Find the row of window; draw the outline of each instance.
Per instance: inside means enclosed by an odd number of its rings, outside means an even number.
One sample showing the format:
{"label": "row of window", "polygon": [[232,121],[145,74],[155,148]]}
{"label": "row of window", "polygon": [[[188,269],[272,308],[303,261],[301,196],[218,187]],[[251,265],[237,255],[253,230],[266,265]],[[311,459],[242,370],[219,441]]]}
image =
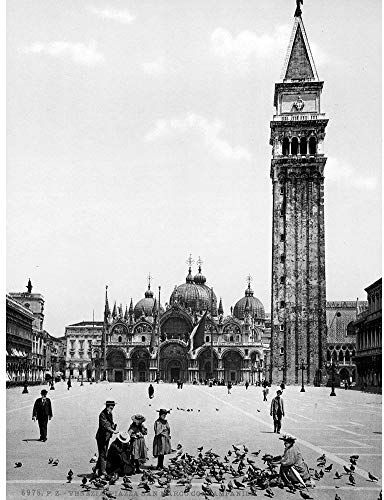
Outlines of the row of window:
{"label": "row of window", "polygon": [[296,155],[300,154],[301,155],[315,155],[317,152],[317,141],[315,137],[311,136],[308,141],[306,137],[302,137],[300,140],[296,137],[291,138],[285,137],[282,144],[282,152],[283,156]]}

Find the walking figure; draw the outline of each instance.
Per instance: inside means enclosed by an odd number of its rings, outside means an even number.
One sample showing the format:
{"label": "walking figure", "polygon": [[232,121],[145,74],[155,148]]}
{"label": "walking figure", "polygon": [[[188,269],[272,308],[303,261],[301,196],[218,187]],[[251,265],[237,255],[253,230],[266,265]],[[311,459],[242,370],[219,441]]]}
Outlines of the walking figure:
{"label": "walking figure", "polygon": [[228,394],[231,394],[232,384],[229,380],[227,384]]}
{"label": "walking figure", "polygon": [[153,444],[153,455],[158,458],[157,469],[164,469],[164,455],[171,453],[170,427],[166,418],[167,414],[171,412],[165,409],[158,410],[159,418],[155,421],[154,428],[155,434]]}
{"label": "walking figure", "polygon": [[281,397],[282,391],[278,390],[275,397],[272,399],[271,404],[270,414],[273,418],[274,424],[274,432],[276,433],[280,433],[282,416],[283,417],[285,415],[284,410],[284,405],[283,400]]}
{"label": "walking figure", "polygon": [[263,389],[263,401],[267,401],[267,396],[269,392],[269,390],[268,386],[265,386]]}
{"label": "walking figure", "polygon": [[52,416],[52,408],[50,399],[46,397],[47,395],[47,390],[43,389],[41,392],[41,398],[36,399],[33,409],[32,420],[34,421],[37,419],[39,425],[40,433],[40,438],[39,440],[44,442],[47,441],[47,426],[48,420],[51,420]]}
{"label": "walking figure", "polygon": [[151,383],[148,388],[148,394],[150,399],[152,399],[154,396],[154,388]]}
{"label": "walking figure", "polygon": [[247,381],[246,380],[245,386],[246,390],[247,390],[249,386],[249,382]]}
{"label": "walking figure", "polygon": [[72,384],[71,385],[71,380],[70,375],[67,382],[67,389],[69,390],[71,388]]}

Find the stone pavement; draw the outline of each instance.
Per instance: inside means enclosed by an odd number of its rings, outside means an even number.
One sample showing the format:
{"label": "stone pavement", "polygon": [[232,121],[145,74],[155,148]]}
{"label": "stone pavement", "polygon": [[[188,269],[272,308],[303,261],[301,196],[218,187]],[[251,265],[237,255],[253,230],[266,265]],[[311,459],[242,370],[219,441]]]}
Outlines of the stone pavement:
{"label": "stone pavement", "polygon": [[[171,427],[172,445],[175,449],[179,442],[188,453],[195,455],[197,446],[204,446],[204,450],[211,449],[223,457],[233,444],[245,444],[251,452],[261,449],[262,453],[281,454],[283,450],[282,442],[274,432],[269,410],[271,398],[275,395],[276,388],[271,388],[267,403],[263,403],[261,388],[236,386],[228,396],[226,387],[186,386],[180,391],[175,385],[155,384],[155,398],[149,401],[147,394],[148,383],[129,384],[104,383],[80,386],[77,382],[69,392],[64,383],[57,383],[55,391],[49,391],[54,417],[48,425],[48,441],[44,443],[35,440],[39,437],[38,425],[31,420],[33,402],[40,394],[41,386],[29,388],[29,395],[21,394],[22,388],[7,389],[7,451],[6,464],[7,498],[18,499],[35,496],[65,499],[77,496],[102,496],[101,491],[93,490],[85,494],[80,486],[82,476],[91,472],[90,459],[97,449],[95,438],[98,422],[98,415],[107,399],[114,399],[117,404],[114,411],[114,418],[119,430],[128,430],[133,413],[142,413],[147,419],[148,435],[146,439],[150,458],[147,464],[156,464],[152,456],[153,424],[158,415],[155,410],[162,408],[173,408],[168,420]],[[300,387],[290,386],[283,393],[286,414],[281,432],[288,432],[298,437],[298,444],[309,467],[316,468],[316,458],[325,452],[328,464],[333,464],[332,472],[326,474],[309,493],[315,500],[334,499],[336,493],[344,500],[377,500],[381,487],[381,395],[336,389],[337,397],[329,397],[330,389],[307,387],[305,393],[300,393]],[[343,472],[343,465],[348,465],[352,453],[360,456],[355,474],[356,486],[349,485],[347,474],[338,480],[334,479],[334,471]],[[109,488],[118,496],[161,496],[162,490],[155,487],[146,495],[135,488],[133,493],[123,492],[118,484]],[[195,479],[190,494],[183,494],[183,487],[172,484],[172,496],[194,497],[201,493],[201,480]],[[298,492],[294,495],[274,487],[275,499],[301,498]],[[65,477],[70,467],[74,472],[74,481],[69,485]],[[379,484],[368,480],[368,471],[380,478]],[[48,457],[59,458],[59,466],[48,465]],[[232,491],[228,496],[248,496],[242,491]],[[137,484],[141,476],[135,475],[131,480]],[[23,462],[21,468],[13,467],[17,461]],[[216,496],[220,496],[216,485],[212,485]],[[265,498],[265,492],[260,490],[257,496]],[[264,466],[260,460],[256,458],[256,465]],[[193,409],[190,413],[176,408]]]}

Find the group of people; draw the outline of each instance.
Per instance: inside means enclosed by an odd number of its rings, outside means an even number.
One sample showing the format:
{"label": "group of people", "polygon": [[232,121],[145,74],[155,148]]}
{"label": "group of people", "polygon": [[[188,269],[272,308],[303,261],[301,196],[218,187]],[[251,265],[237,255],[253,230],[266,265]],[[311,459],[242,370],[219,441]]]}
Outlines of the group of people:
{"label": "group of people", "polygon": [[[94,469],[95,475],[103,477],[107,474],[111,474],[128,475],[142,472],[140,468],[148,459],[147,446],[145,440],[148,431],[144,424],[146,419],[143,415],[137,414],[131,417],[132,422],[127,431],[119,432],[113,420],[113,410],[115,406],[115,401],[106,401],[105,408],[99,415],[99,425],[96,437],[98,452],[98,460]],[[154,424],[153,456],[158,458],[157,468],[160,469],[164,468],[164,456],[171,453],[171,444],[170,427],[166,417],[170,411],[165,409],[158,410],[159,416]],[[109,447],[110,440],[114,434],[117,434],[116,438]]]}

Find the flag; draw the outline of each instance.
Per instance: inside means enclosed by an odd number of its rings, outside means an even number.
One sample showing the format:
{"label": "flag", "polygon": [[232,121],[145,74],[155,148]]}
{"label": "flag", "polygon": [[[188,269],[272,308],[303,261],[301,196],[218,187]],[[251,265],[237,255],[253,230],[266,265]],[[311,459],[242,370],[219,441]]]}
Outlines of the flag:
{"label": "flag", "polygon": [[204,339],[205,327],[207,311],[206,310],[197,325],[195,326],[190,335],[190,352],[197,349],[199,347],[204,344]]}

